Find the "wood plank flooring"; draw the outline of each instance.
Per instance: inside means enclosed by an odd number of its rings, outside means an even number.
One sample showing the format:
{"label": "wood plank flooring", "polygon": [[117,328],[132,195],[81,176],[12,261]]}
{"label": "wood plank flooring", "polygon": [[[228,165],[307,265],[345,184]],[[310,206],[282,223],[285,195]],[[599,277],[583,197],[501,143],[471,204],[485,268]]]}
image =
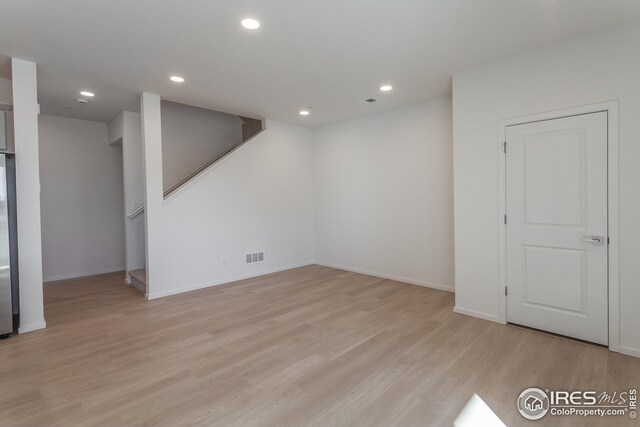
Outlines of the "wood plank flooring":
{"label": "wood plank flooring", "polygon": [[612,426],[639,425],[625,417],[601,419],[548,416],[537,422],[526,422],[515,410],[517,395],[527,387],[616,390],[640,386],[640,359],[613,353],[602,348],[511,326],[501,325],[452,313],[454,294],[319,266],[311,266],[151,301],[123,283],[122,273],[44,286],[47,329],[0,341],[0,426],[448,426],[474,392],[479,394],[509,426]]}

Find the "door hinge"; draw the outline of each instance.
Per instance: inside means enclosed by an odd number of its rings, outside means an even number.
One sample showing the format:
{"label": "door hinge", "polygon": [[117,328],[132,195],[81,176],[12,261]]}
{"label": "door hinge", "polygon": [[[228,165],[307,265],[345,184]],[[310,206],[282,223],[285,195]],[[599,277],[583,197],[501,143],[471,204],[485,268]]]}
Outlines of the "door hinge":
{"label": "door hinge", "polygon": [[506,141],[502,143],[503,147],[503,151],[506,155],[507,150],[506,147],[507,147],[507,143]]}
{"label": "door hinge", "polygon": [[611,238],[607,237],[607,242],[608,246],[610,243],[610,239]]}
{"label": "door hinge", "polygon": [[504,289],[505,293],[505,296],[508,296],[508,288],[509,287],[505,286],[505,291]]}
{"label": "door hinge", "polygon": [[505,213],[504,218],[504,223],[506,226],[507,222],[507,216]]}

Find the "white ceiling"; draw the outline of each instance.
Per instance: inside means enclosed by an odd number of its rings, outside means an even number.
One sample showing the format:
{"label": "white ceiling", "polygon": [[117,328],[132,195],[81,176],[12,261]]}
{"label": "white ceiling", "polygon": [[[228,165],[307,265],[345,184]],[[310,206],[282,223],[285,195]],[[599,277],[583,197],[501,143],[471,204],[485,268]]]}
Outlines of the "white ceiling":
{"label": "white ceiling", "polygon": [[[52,89],[56,79],[41,79],[41,94],[61,103],[74,99],[81,84],[94,84],[135,93],[150,91],[176,101],[247,116],[264,117],[296,124],[315,126],[397,107],[450,93],[450,73],[640,17],[640,0],[269,0],[114,0],[104,1],[70,0],[43,1],[13,0],[0,2],[0,53],[38,62],[41,74],[65,69],[85,78]],[[251,16],[262,22],[260,30],[251,33],[238,25],[241,18]],[[184,75],[186,83],[179,85],[167,81],[170,74]],[[377,86],[387,82],[394,85],[394,91],[381,95]],[[299,118],[298,109],[311,106],[312,115]],[[360,100],[375,96],[379,102],[364,105]],[[97,95],[93,104],[114,102]]]}
{"label": "white ceiling", "polygon": [[[100,79],[86,75],[82,75],[44,66],[38,66],[38,99],[41,113],[109,123],[120,111],[125,110],[136,112],[140,111],[139,93],[106,86]],[[78,93],[86,88],[96,95],[92,98],[82,96]],[[88,100],[89,104],[81,104],[76,101],[79,97]]]}

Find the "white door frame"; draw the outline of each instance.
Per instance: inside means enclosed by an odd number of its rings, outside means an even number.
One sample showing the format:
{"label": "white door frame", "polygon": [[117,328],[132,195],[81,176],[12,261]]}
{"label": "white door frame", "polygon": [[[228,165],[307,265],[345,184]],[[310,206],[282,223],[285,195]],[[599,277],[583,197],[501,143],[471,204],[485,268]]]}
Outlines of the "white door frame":
{"label": "white door frame", "polygon": [[499,156],[498,167],[499,171],[498,180],[499,208],[498,212],[500,280],[499,293],[499,318],[502,323],[507,323],[507,298],[505,291],[507,272],[506,249],[506,226],[503,221],[506,213],[506,159],[503,144],[506,140],[506,128],[510,126],[591,113],[602,112],[607,112],[608,126],[608,234],[610,241],[608,248],[608,308],[609,330],[609,349],[616,352],[620,352],[619,275],[619,223],[618,148],[619,141],[618,132],[618,100],[606,102],[500,120],[498,124],[498,144]]}

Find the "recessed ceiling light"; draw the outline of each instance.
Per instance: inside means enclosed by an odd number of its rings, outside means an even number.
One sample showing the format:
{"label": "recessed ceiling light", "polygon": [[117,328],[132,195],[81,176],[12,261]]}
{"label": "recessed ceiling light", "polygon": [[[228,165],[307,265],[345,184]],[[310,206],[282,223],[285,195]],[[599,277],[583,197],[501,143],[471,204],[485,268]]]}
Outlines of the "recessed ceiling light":
{"label": "recessed ceiling light", "polygon": [[79,93],[83,96],[90,97],[94,97],[95,95],[95,94],[89,91],[82,91]]}
{"label": "recessed ceiling light", "polygon": [[82,104],[87,104],[90,102],[86,99],[82,98],[77,98],[76,101],[77,103]]}
{"label": "recessed ceiling light", "polygon": [[298,113],[302,116],[308,116],[310,113],[310,111],[306,110],[302,110]]}
{"label": "recessed ceiling light", "polygon": [[255,19],[250,18],[246,18],[241,21],[241,24],[244,28],[252,30],[258,29],[260,26],[260,22]]}
{"label": "recessed ceiling light", "polygon": [[185,81],[186,80],[182,77],[178,76],[172,76],[171,75],[170,80],[177,83],[181,83]]}
{"label": "recessed ceiling light", "polygon": [[394,88],[390,85],[384,85],[380,87],[380,90],[384,92],[387,92],[392,90]]}

